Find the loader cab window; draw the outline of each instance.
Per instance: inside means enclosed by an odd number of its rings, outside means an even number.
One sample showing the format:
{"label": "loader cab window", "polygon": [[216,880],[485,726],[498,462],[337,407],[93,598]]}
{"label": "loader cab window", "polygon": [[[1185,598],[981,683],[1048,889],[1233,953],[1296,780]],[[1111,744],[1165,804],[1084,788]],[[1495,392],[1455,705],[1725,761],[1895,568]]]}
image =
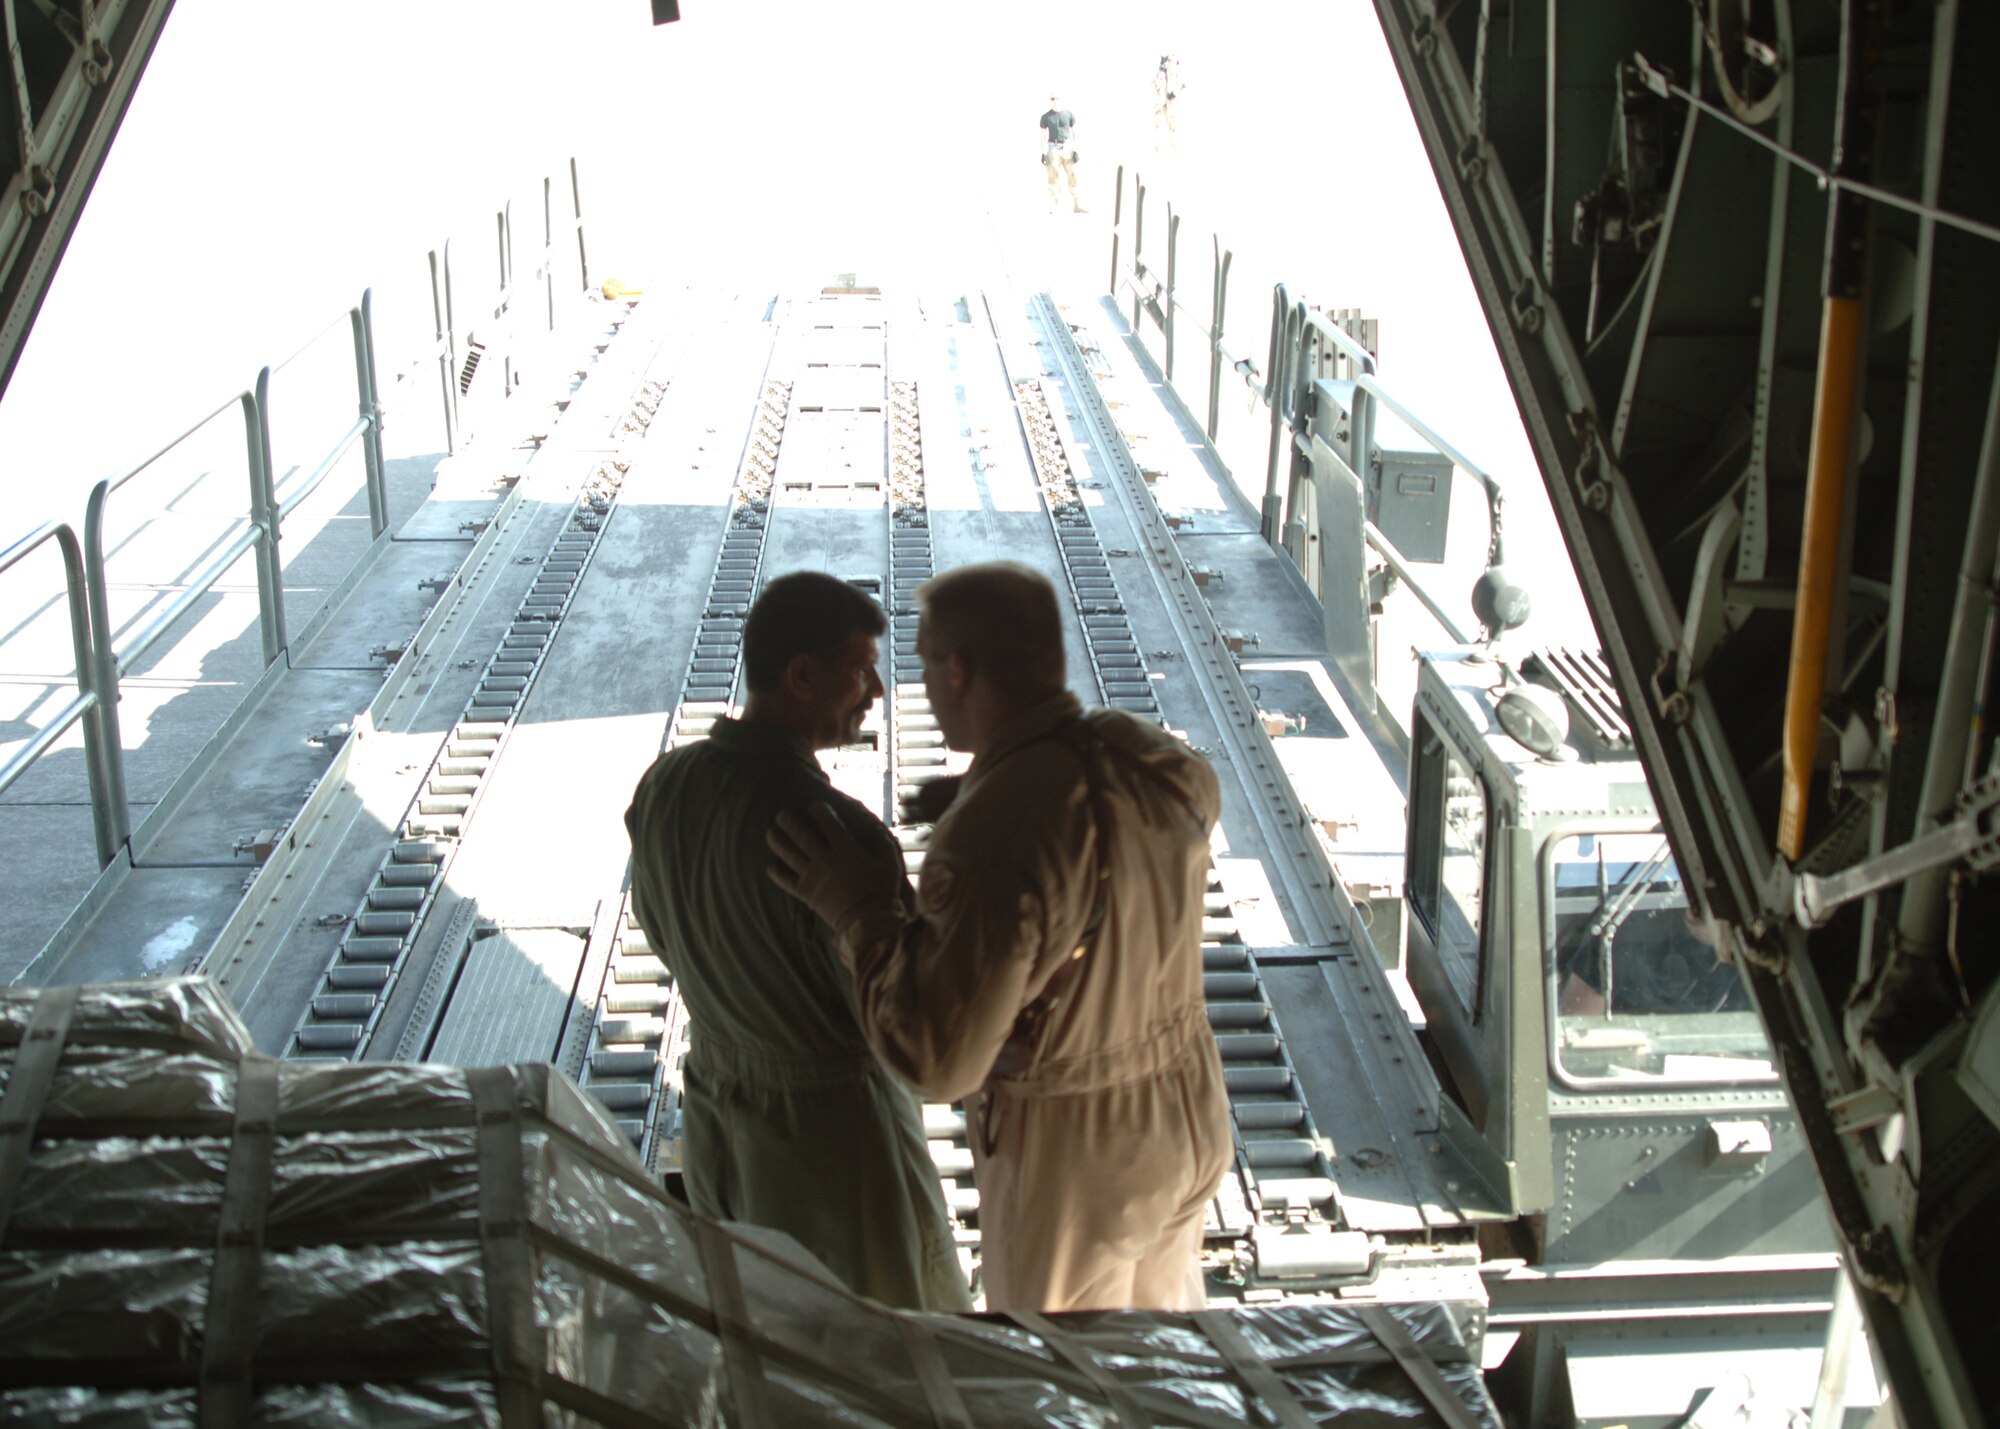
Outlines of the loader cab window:
{"label": "loader cab window", "polygon": [[1411,845],[1407,877],[1409,903],[1429,935],[1444,975],[1467,1016],[1476,1019],[1479,1003],[1489,801],[1482,781],[1450,745],[1421,720],[1412,781]]}
{"label": "loader cab window", "polygon": [[1571,1086],[1632,1088],[1637,1084],[1685,1085],[1776,1080],[1771,1051],[1736,966],[1720,959],[1691,912],[1677,866],[1661,833],[1580,831],[1552,837],[1543,850],[1544,933],[1556,1073]]}

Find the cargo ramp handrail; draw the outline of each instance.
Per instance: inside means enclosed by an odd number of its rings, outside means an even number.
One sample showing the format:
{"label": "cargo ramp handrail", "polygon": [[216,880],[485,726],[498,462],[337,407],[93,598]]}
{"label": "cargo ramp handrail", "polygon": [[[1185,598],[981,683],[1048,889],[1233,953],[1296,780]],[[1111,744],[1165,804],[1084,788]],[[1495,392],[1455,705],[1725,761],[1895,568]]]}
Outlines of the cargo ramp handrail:
{"label": "cargo ramp handrail", "polygon": [[[1127,170],[1118,168],[1112,227],[1109,293],[1116,299],[1130,292],[1132,330],[1143,338],[1144,318],[1161,334],[1161,373],[1173,385],[1178,328],[1184,320],[1203,338],[1210,355],[1205,432],[1211,444],[1218,438],[1224,366],[1238,375],[1270,413],[1270,441],[1261,511],[1261,535],[1281,550],[1287,499],[1278,489],[1286,438],[1310,458],[1313,436],[1302,423],[1302,400],[1309,389],[1307,357],[1315,337],[1337,348],[1354,366],[1354,407],[1345,451],[1336,452],[1354,473],[1365,473],[1372,457],[1379,406],[1390,411],[1481,487],[1486,497],[1489,526],[1487,565],[1501,565],[1504,487],[1392,393],[1381,379],[1374,354],[1332,317],[1293,297],[1285,284],[1274,285],[1269,352],[1262,371],[1252,358],[1233,355],[1223,342],[1232,254],[1213,234],[1209,316],[1206,322],[1178,297],[1178,247],[1181,218],[1168,203],[1166,261],[1162,271],[1144,258],[1146,183],[1135,170],[1132,175],[1133,213],[1129,259],[1121,261]],[[1366,522],[1363,537],[1455,644],[1476,644],[1414,572],[1405,554],[1373,522]]]}
{"label": "cargo ramp handrail", "polygon": [[[374,360],[372,289],[284,361],[262,367],[253,382],[135,465],[96,483],[87,499],[81,541],[70,524],[49,521],[0,553],[1,572],[51,540],[57,543],[65,565],[64,583],[76,659],[75,696],[0,769],[0,791],[12,785],[78,721],[83,721],[94,838],[99,867],[108,867],[132,839],[118,710],[121,678],[137,659],[185,617],[246,552],[255,554],[263,670],[288,657],[280,545],[283,520],[323,483],[358,441],[363,447],[371,542],[384,540],[388,521]],[[118,633],[111,614],[104,531],[110,499],[234,409],[242,415],[249,506],[241,526],[185,586],[134,630]],[[274,478],[270,430],[270,379],[346,321],[352,337],[358,415],[305,474],[281,484]]]}

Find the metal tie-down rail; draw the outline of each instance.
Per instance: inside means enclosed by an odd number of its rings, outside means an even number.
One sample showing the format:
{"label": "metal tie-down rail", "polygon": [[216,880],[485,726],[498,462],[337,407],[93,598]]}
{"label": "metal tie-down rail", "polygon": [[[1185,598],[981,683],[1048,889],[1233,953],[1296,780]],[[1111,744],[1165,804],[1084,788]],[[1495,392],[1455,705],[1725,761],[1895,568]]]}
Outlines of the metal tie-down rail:
{"label": "metal tie-down rail", "polygon": [[[1211,862],[1202,923],[1204,986],[1208,1019],[1221,1054],[1237,1150],[1237,1177],[1225,1181],[1213,1206],[1209,1233],[1227,1238],[1252,1234],[1262,1271],[1325,1280],[1330,1268],[1299,1237],[1285,1238],[1283,1248],[1301,1253],[1282,1268],[1268,1252],[1277,1242],[1253,1236],[1260,1222],[1328,1227],[1343,1224],[1327,1144],[1316,1128],[1255,960],[1237,925],[1229,898]],[[1021,429],[1087,640],[1093,670],[1103,702],[1165,723],[1120,594],[1075,479],[1062,432],[1040,378],[1011,377]],[[1150,490],[1141,481],[1125,493],[1159,519]],[[1060,314],[1046,301],[1039,305],[1044,323],[1061,324]],[[1090,382],[1079,361],[1070,365],[1077,382]]]}
{"label": "metal tie-down rail", "polygon": [[[52,539],[62,554],[76,668],[75,695],[0,771],[1,792],[51,749],[65,731],[82,721],[96,852],[100,869],[107,868],[172,813],[175,799],[162,799],[136,833],[131,824],[118,713],[121,680],[141,656],[178,624],[247,551],[255,554],[263,667],[267,671],[289,657],[280,542],[283,520],[322,484],[358,440],[362,445],[372,542],[386,535],[387,515],[373,349],[372,290],[283,362],[262,368],[253,383],[136,465],[96,483],[88,498],[81,542],[67,523],[47,523],[0,552],[0,571],[12,566]],[[233,408],[242,413],[250,500],[245,524],[179,593],[132,631],[118,635],[110,607],[104,532],[110,499]],[[270,434],[271,378],[344,322],[350,327],[353,350],[358,415],[305,476],[277,489]]]}

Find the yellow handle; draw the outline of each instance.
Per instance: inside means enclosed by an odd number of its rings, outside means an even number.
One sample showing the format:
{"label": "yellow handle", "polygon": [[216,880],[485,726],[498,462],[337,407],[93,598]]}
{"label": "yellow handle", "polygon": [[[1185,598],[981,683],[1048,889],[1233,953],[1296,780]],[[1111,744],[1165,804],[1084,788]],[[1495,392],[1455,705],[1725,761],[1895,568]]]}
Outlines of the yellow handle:
{"label": "yellow handle", "polygon": [[1829,296],[1825,299],[1787,694],[1778,847],[1786,858],[1796,861],[1803,851],[1808,796],[1817,756],[1818,735],[1840,551],[1863,315],[1861,298]]}

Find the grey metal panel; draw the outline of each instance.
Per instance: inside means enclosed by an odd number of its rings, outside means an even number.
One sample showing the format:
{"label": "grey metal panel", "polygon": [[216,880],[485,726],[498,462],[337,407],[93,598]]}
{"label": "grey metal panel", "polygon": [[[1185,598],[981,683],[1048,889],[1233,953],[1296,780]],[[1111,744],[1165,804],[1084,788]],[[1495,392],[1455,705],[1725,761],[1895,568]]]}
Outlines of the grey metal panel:
{"label": "grey metal panel", "polygon": [[1435,1126],[1434,1095],[1422,1091],[1428,1075],[1399,1003],[1374,981],[1354,976],[1358,963],[1353,952],[1337,953],[1305,964],[1266,962],[1260,950],[1260,971],[1314,1121],[1333,1146],[1333,1165],[1344,1214],[1354,1228],[1374,1233],[1405,1233],[1465,1224],[1454,1197],[1437,1179],[1436,1159],[1424,1149]]}
{"label": "grey metal panel", "polygon": [[559,1051],[587,940],[581,933],[564,929],[502,929],[493,935],[472,941],[427,1059],[463,1067],[495,1066],[518,1062],[554,1062]]}
{"label": "grey metal panel", "polygon": [[1364,494],[1360,481],[1338,454],[1322,440],[1315,440],[1309,471],[1317,524],[1317,549],[1307,556],[1317,562],[1325,647],[1366,716],[1375,709],[1374,625],[1369,616],[1370,600],[1367,551],[1364,536]]}
{"label": "grey metal panel", "polygon": [[1454,464],[1440,453],[1418,449],[1387,450],[1378,442],[1376,465],[1371,475],[1370,502],[1374,513],[1371,519],[1405,559],[1420,563],[1441,563],[1445,559]]}
{"label": "grey metal panel", "polygon": [[[1558,1118],[1553,1129],[1557,1201],[1548,1214],[1543,1254],[1549,1262],[1666,1259],[1723,1260],[1733,1256],[1832,1250],[1831,1236],[1817,1181],[1794,1117],[1780,1107],[1754,1113],[1739,1107],[1706,1114],[1637,1113]],[[1740,1157],[1717,1153],[1711,1128],[1754,1121],[1771,1136],[1769,1154]]]}
{"label": "grey metal panel", "polygon": [[[780,500],[792,500],[795,492],[809,489],[851,493],[874,505],[881,502],[886,467],[887,435],[883,412],[846,410],[848,404],[828,402],[829,411],[806,410],[808,390],[825,399],[832,395],[827,385],[800,381],[794,389],[794,410],[786,425],[783,467],[778,477]],[[878,394],[883,384],[879,372],[870,380]]]}
{"label": "grey metal panel", "polygon": [[1290,562],[1271,549],[1254,529],[1246,533],[1179,535],[1180,544],[1192,562],[1227,571],[1227,579],[1210,583],[1203,592],[1220,627],[1257,637],[1244,654],[1266,658],[1294,655],[1323,656],[1322,618],[1317,604]]}
{"label": "grey metal panel", "polygon": [[[841,321],[841,314],[807,313],[807,319],[812,325],[801,331],[796,349],[807,366],[852,367],[872,366],[879,369],[885,364],[887,347],[883,316],[877,303],[875,312],[861,317],[859,322]],[[833,319],[826,327],[818,324]]]}
{"label": "grey metal panel", "polygon": [[793,396],[797,410],[879,410],[886,404],[886,373],[881,366],[868,367],[809,365],[799,369]]}

